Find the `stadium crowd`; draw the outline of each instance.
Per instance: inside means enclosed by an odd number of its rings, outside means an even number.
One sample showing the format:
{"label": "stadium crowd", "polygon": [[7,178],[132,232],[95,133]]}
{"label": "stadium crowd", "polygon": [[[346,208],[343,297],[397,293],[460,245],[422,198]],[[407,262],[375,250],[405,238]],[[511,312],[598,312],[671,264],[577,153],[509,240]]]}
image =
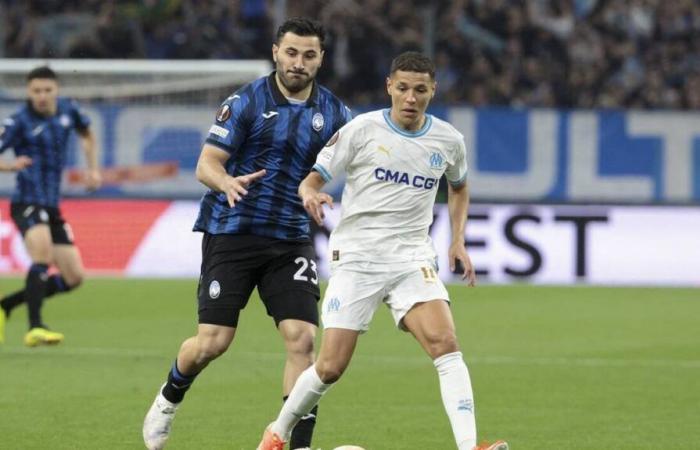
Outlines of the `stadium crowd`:
{"label": "stadium crowd", "polygon": [[[490,105],[544,107],[675,109],[700,109],[700,2],[692,0],[442,0],[428,2],[417,0],[286,0],[287,15],[305,15],[322,20],[329,32],[325,62],[327,68],[321,81],[352,105],[385,103],[385,92],[380,86],[390,59],[405,49],[428,49],[438,65],[439,101],[467,103],[476,106]],[[0,0],[1,57],[28,57],[197,59],[202,58],[268,58],[275,19],[275,2],[262,0],[154,0],[132,1],[67,0]]]}

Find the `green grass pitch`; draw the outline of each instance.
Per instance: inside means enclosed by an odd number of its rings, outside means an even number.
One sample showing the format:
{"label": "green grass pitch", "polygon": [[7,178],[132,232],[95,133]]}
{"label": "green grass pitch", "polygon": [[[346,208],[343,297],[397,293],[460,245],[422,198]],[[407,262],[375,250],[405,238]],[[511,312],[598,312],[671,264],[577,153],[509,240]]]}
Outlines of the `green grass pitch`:
{"label": "green grass pitch", "polygon": [[[460,342],[474,382],[479,439],[508,439],[513,450],[544,449],[700,449],[700,289],[545,287],[522,286],[450,287]],[[76,292],[49,300],[45,308],[45,320],[54,328],[67,334],[65,343],[53,348],[24,349],[21,342],[26,324],[25,308],[17,309],[8,322],[5,345],[0,346],[0,449],[142,449],[141,422],[183,339],[196,331],[195,280],[148,280],[92,279]],[[396,330],[386,309],[378,311],[369,333],[362,337],[350,370],[321,403],[314,448],[331,449],[340,444],[356,444],[371,450],[438,450],[455,448],[441,400],[434,367],[410,336]],[[231,349],[204,372],[193,386],[174,423],[168,449],[255,449],[262,429],[275,417],[281,402],[282,345],[260,302],[253,299],[243,313],[237,337]],[[21,285],[19,279],[0,279],[0,291],[4,294]]]}

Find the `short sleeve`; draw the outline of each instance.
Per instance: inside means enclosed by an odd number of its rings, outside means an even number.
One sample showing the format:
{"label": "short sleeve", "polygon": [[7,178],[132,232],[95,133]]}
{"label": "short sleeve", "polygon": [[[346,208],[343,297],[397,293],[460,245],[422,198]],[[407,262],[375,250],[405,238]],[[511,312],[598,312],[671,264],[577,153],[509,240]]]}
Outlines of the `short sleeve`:
{"label": "short sleeve", "polygon": [[245,141],[247,136],[247,128],[246,107],[249,102],[242,94],[234,94],[223,102],[216,114],[215,121],[210,128],[206,142],[222,149],[231,154],[235,154],[240,148]]}
{"label": "short sleeve", "polygon": [[21,126],[20,121],[14,118],[6,118],[0,124],[0,154],[9,148],[14,148],[18,143],[21,138]]}
{"label": "short sleeve", "polygon": [[90,119],[84,112],[77,101],[71,99],[71,115],[73,119],[75,125],[75,129],[81,132],[87,130],[91,123]]}
{"label": "short sleeve", "polygon": [[354,143],[357,140],[355,134],[359,131],[356,122],[349,122],[334,134],[319,153],[316,162],[313,167],[323,178],[326,182],[330,182],[333,178],[345,172],[348,165],[351,163],[356,151]]}
{"label": "short sleeve", "polygon": [[460,135],[455,145],[454,163],[448,166],[445,173],[446,179],[452,186],[457,187],[463,185],[467,180],[467,174],[468,170],[467,166],[466,147],[462,136]]}

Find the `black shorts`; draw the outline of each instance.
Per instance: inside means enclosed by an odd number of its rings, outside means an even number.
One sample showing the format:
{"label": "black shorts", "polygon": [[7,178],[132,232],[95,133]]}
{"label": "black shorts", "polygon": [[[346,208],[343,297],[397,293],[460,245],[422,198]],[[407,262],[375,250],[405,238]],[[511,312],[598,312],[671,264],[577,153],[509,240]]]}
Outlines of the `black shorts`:
{"label": "black shorts", "polygon": [[276,325],[284,319],[297,319],[317,325],[319,321],[317,303],[320,296],[314,249],[310,242],[293,242],[251,235],[210,234],[204,233],[202,241],[202,265],[198,289],[199,323],[237,327],[240,312],[246,305],[253,290],[256,286],[269,316],[274,318]]}
{"label": "black shorts", "polygon": [[35,204],[11,203],[11,216],[16,226],[24,236],[29,229],[34,226],[40,224],[45,224],[49,226],[53,244],[62,244],[73,245],[73,234],[69,225],[64,220],[59,209]]}

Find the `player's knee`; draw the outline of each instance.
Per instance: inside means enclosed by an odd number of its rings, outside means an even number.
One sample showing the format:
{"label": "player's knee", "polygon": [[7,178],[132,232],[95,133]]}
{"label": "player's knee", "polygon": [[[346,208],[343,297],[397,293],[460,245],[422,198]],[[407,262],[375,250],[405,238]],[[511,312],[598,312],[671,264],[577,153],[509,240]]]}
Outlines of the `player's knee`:
{"label": "player's knee", "polygon": [[45,264],[49,265],[52,260],[52,252],[49,246],[46,248],[37,248],[32,251],[32,261],[35,263]]}
{"label": "player's knee", "polygon": [[344,372],[346,367],[345,365],[340,364],[328,361],[317,361],[315,365],[316,370],[318,375],[322,382],[326,384],[330,384],[334,383],[340,379]]}
{"label": "player's knee", "polygon": [[314,342],[314,335],[311,333],[307,333],[297,337],[297,338],[291,341],[287,341],[286,344],[287,352],[290,357],[300,359],[309,359],[313,360]]}
{"label": "player's knee", "polygon": [[197,359],[199,364],[206,363],[215,359],[225,353],[229,346],[230,341],[222,339],[211,338],[213,339],[201,339],[199,343]]}
{"label": "player's knee", "polygon": [[72,290],[77,288],[83,283],[84,279],[84,273],[77,273],[75,274],[70,274],[62,275],[63,279],[64,279],[66,284],[67,290]]}
{"label": "player's knee", "polygon": [[315,326],[309,324],[305,324],[302,326],[296,326],[290,327],[287,323],[284,327],[283,335],[287,352],[290,357],[295,358],[313,359],[313,355],[315,338]]}
{"label": "player's knee", "polygon": [[434,359],[449,353],[457,352],[459,348],[457,338],[453,331],[441,331],[428,335],[426,341],[427,348],[426,349],[430,356]]}

